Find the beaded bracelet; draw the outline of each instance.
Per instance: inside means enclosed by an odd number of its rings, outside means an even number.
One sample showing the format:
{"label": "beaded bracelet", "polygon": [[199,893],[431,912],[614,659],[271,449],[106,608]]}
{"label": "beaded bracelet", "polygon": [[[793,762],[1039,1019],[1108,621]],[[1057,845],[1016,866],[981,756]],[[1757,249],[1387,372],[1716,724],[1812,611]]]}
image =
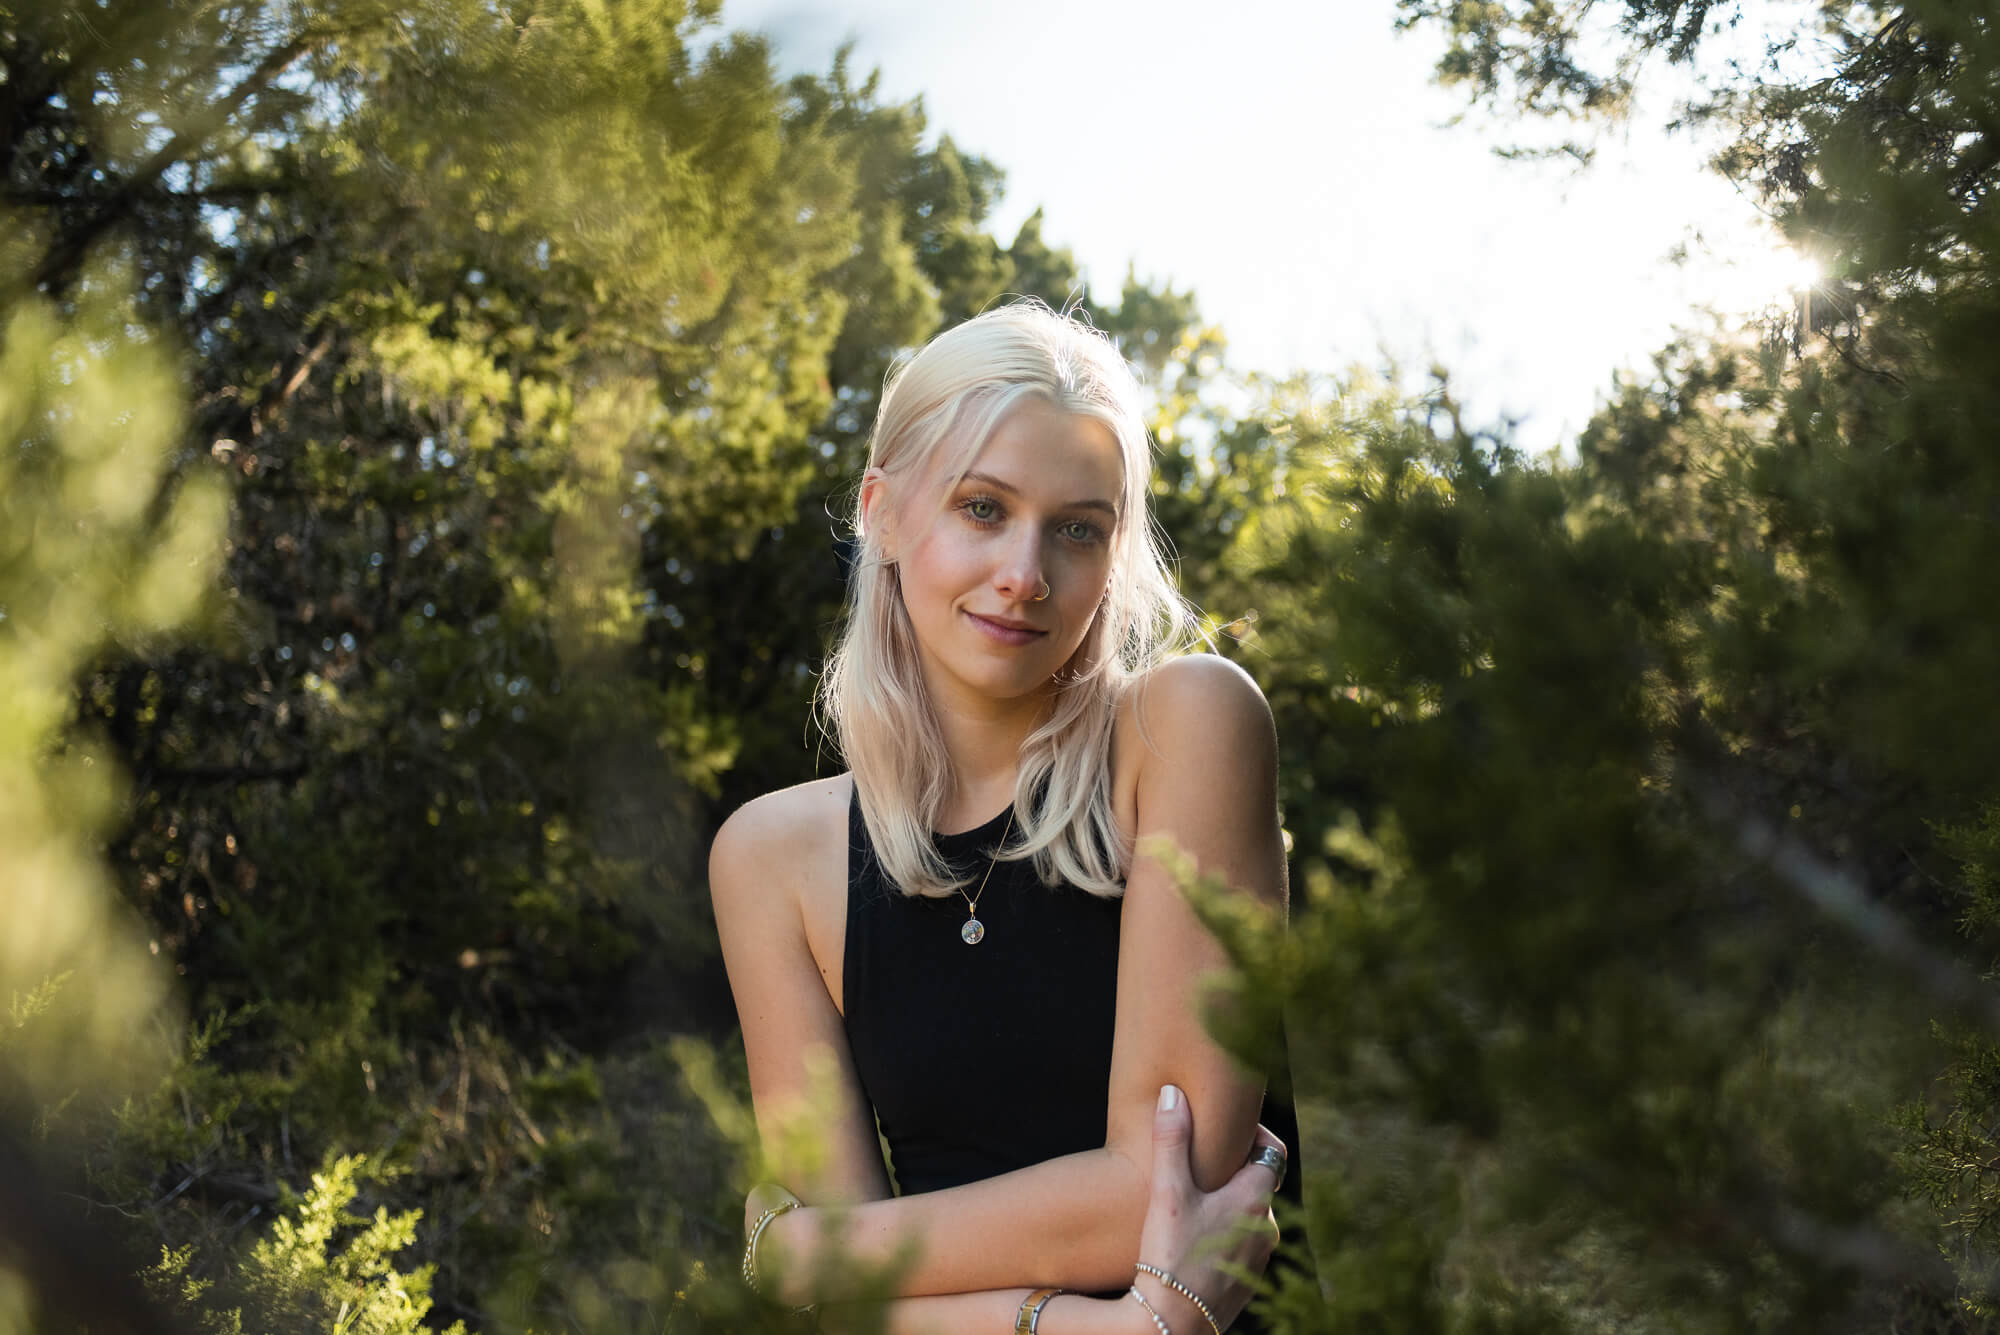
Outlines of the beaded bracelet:
{"label": "beaded bracelet", "polygon": [[1160,1335],[1173,1335],[1170,1327],[1136,1286],[1129,1288],[1129,1295],[1145,1309]]}
{"label": "beaded bracelet", "polygon": [[[791,1210],[801,1208],[803,1203],[796,1198],[792,1198],[768,1209],[760,1216],[750,1230],[742,1263],[742,1273],[745,1283],[753,1293],[760,1293],[756,1259],[756,1247],[765,1228],[777,1217]],[[816,1313],[818,1307],[814,1304],[789,1308],[796,1313],[809,1315]]]}
{"label": "beaded bracelet", "polygon": [[1221,1329],[1211,1310],[1203,1299],[1169,1272],[1140,1261],[1136,1267],[1138,1271],[1154,1276],[1170,1289],[1193,1304],[1210,1327],[1214,1335],[1221,1335]]}

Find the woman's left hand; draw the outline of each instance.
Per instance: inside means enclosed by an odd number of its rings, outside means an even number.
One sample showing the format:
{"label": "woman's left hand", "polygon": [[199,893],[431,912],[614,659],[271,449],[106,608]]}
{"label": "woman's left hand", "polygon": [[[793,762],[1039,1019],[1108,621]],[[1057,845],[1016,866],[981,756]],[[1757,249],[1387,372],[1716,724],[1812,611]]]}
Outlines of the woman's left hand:
{"label": "woman's left hand", "polygon": [[[1251,1160],[1215,1193],[1202,1192],[1194,1183],[1190,1162],[1192,1119],[1185,1094],[1174,1088],[1169,1109],[1165,1089],[1153,1123],[1155,1159],[1149,1205],[1140,1241],[1139,1260],[1167,1272],[1203,1298],[1218,1328],[1225,1330],[1252,1298],[1254,1277],[1262,1275],[1280,1239],[1271,1203],[1283,1174],[1284,1141],[1259,1124]],[[1205,1329],[1207,1321],[1194,1305],[1162,1280],[1143,1271],[1132,1281],[1155,1309],[1172,1315],[1171,1330]],[[1275,1149],[1281,1166],[1268,1166],[1254,1157],[1255,1150]]]}

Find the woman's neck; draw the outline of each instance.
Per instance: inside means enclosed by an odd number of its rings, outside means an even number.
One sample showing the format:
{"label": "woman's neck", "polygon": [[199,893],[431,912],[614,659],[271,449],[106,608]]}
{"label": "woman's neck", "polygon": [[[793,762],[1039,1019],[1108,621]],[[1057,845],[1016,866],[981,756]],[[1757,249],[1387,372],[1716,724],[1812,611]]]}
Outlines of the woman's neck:
{"label": "woman's neck", "polygon": [[1003,809],[1013,796],[1022,742],[1047,717],[1048,697],[1039,694],[1014,700],[933,700],[954,784],[939,815],[939,829],[949,832],[974,827]]}

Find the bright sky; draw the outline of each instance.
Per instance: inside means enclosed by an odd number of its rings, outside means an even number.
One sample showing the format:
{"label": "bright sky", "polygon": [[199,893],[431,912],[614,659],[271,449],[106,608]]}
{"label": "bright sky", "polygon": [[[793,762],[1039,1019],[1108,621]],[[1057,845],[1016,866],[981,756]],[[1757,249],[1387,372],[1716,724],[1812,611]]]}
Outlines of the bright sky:
{"label": "bright sky", "polygon": [[[931,128],[1008,170],[1007,195],[991,224],[1003,243],[1038,205],[1049,243],[1070,248],[1099,293],[1114,301],[1129,262],[1145,280],[1193,289],[1205,317],[1225,330],[1235,370],[1328,372],[1394,355],[1414,385],[1434,358],[1447,365],[1475,423],[1525,414],[1516,439],[1538,451],[1574,436],[1620,366],[1642,371],[1699,300],[1742,311],[1783,295],[1794,272],[1749,203],[1705,167],[1700,146],[1660,131],[1656,112],[1604,145],[1588,171],[1497,159],[1489,150],[1525,132],[1481,112],[1448,129],[1464,100],[1429,81],[1440,40],[1427,30],[1397,36],[1391,0],[1239,0],[1227,5],[1176,0],[1011,0],[1004,4],[900,0],[727,0],[723,25],[767,33],[782,71],[825,70],[842,39],[855,38],[851,69],[857,83],[879,68],[883,100],[922,96]],[[1685,243],[1694,257],[1677,267],[1666,256]]]}

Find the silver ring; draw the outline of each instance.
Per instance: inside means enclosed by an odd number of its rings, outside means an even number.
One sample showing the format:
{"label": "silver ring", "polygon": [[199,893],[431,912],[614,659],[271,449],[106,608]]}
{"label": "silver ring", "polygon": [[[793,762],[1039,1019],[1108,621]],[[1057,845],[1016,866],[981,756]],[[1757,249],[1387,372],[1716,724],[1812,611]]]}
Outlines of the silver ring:
{"label": "silver ring", "polygon": [[1265,1145],[1256,1150],[1246,1162],[1261,1164],[1275,1172],[1277,1183],[1281,1186],[1287,1173],[1288,1159],[1284,1151],[1274,1146]]}

